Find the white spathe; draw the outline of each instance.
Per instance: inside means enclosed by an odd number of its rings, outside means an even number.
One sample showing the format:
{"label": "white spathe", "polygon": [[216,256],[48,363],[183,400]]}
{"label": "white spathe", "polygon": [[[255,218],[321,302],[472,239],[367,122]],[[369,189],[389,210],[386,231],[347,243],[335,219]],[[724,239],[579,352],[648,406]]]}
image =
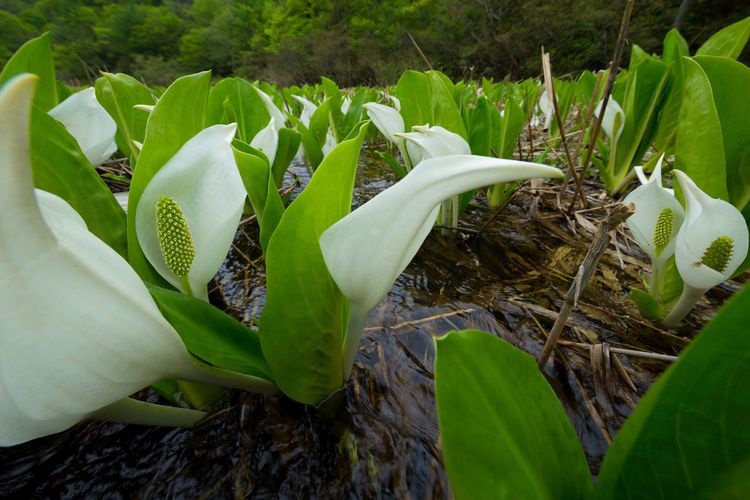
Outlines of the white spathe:
{"label": "white spathe", "polygon": [[372,122],[385,138],[390,142],[395,144],[402,143],[405,139],[394,134],[405,132],[405,124],[403,118],[397,110],[389,106],[377,103],[370,102],[363,105],[367,112]]}
{"label": "white spathe", "polygon": [[65,201],[54,195],[33,189],[29,150],[29,112],[37,77],[24,75],[10,81],[0,91],[0,166],[3,178],[0,191],[0,446],[9,446],[66,429],[100,409],[124,398],[161,378],[174,377],[194,370],[190,357],[175,331],[163,318],[143,283],[122,257],[88,231],[83,220]]}
{"label": "white spathe", "polygon": [[[675,170],[675,174],[684,194],[686,203],[686,213],[685,220],[677,235],[675,250],[676,264],[684,283],[695,288],[709,289],[728,279],[745,259],[748,251],[748,230],[745,220],[737,208],[724,200],[712,198],[705,193],[683,172]],[[701,259],[713,241],[723,236],[728,236],[734,241],[731,255],[724,270],[720,272],[702,263]]]}
{"label": "white spathe", "polygon": [[301,96],[296,95],[292,95],[293,98],[302,104],[303,108],[299,118],[303,125],[307,128],[309,128],[312,116],[317,109],[317,105],[305,98]]}
{"label": "white spathe", "polygon": [[[676,235],[684,219],[684,211],[681,205],[669,191],[662,186],[661,170],[663,155],[658,161],[650,178],[644,181],[645,177],[641,180],[642,184],[629,193],[623,201],[626,205],[630,203],[635,204],[635,212],[628,218],[627,223],[635,240],[651,259],[654,267],[663,265],[674,253]],[[672,222],[670,230],[671,237],[668,243],[661,250],[657,249],[654,239],[658,218],[666,208],[672,211]]]}
{"label": "white spathe", "polygon": [[269,95],[256,86],[253,86],[259,96],[264,103],[266,109],[270,116],[275,122],[275,126],[280,128],[284,126],[286,119],[284,114],[275,104]]}
{"label": "white spathe", "polygon": [[73,94],[49,111],[50,115],[62,123],[70,134],[75,138],[88,161],[94,166],[100,165],[110,158],[117,149],[115,138],[117,127],[115,122],[96,99],[94,87],[90,87]]}
{"label": "white spathe", "polygon": [[[398,133],[393,135],[400,137],[417,146],[419,154],[419,161],[414,160],[415,165],[424,160],[427,159],[450,155],[470,155],[471,151],[468,142],[459,135],[448,130],[440,126],[412,126],[412,132],[406,133]],[[413,151],[409,150],[410,157]]]}
{"label": "white spathe", "polygon": [[275,120],[272,116],[267,126],[259,131],[251,141],[250,145],[263,151],[267,157],[270,165],[273,165],[278,147],[278,131],[275,124]]}
{"label": "white spathe", "polygon": [[246,195],[232,152],[230,144],[235,134],[236,124],[211,126],[195,135],[155,174],[145,189],[136,209],[136,232],[140,246],[150,263],[163,278],[185,293],[180,277],[169,271],[162,255],[157,234],[156,205],[161,196],[171,197],[180,205],[191,233],[196,252],[188,277],[192,294],[207,301],[207,285],[221,266],[231,245],[239,223]]}
{"label": "white spathe", "polygon": [[322,254],[333,279],[350,302],[350,312],[345,345],[345,377],[349,374],[364,323],[369,313],[389,291],[394,281],[411,260],[432,228],[441,202],[463,192],[492,184],[536,177],[563,177],[563,173],[555,168],[539,164],[469,155],[451,155],[422,161],[405,178],[379,194],[327,229],[320,238]]}
{"label": "white spathe", "polygon": [[[612,96],[610,96],[604,114],[601,125],[601,127],[612,143],[615,144],[619,141],[620,136],[622,132],[625,120],[624,112],[619,104]],[[601,112],[603,101],[600,101],[594,111],[595,116],[598,117]]]}

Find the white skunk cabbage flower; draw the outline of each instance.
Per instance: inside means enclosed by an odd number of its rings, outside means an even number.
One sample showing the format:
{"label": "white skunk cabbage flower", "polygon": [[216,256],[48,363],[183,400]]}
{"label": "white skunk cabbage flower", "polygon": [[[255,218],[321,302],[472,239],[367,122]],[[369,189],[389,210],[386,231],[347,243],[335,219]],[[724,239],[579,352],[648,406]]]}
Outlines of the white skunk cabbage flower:
{"label": "white skunk cabbage flower", "polygon": [[351,100],[349,96],[348,96],[343,99],[340,109],[341,111],[345,116],[347,114],[350,108],[351,104]]}
{"label": "white skunk cabbage flower", "polygon": [[266,127],[259,131],[251,141],[250,145],[263,151],[266,155],[269,161],[269,165],[273,165],[278,147],[278,131],[275,123],[275,119],[272,117]]}
{"label": "white skunk cabbage flower", "polygon": [[412,132],[393,134],[404,139],[405,139],[418,147],[421,160],[450,155],[471,155],[469,143],[463,137],[440,126],[413,126]]}
{"label": "white skunk cabbage flower", "polygon": [[407,139],[399,134],[405,134],[405,123],[397,108],[371,102],[363,105],[367,111],[367,113],[372,122],[385,138],[390,142],[396,145],[403,159],[407,173],[421,160],[420,149],[413,143],[406,140]]}
{"label": "white skunk cabbage flower", "polygon": [[[176,425],[192,425],[203,416],[202,412],[162,407],[127,399],[129,395],[164,377],[216,383],[215,369],[199,366],[187,351],[174,329],[161,315],[149,292],[135,272],[121,256],[87,230],[83,220],[67,202],[49,193],[34,190],[29,151],[29,116],[37,76],[22,75],[8,82],[0,91],[0,169],[4,178],[0,185],[0,376],[0,446],[10,446],[61,431],[88,417],[113,418],[120,421]],[[234,373],[230,387],[245,387],[237,379],[258,379]]]}
{"label": "white skunk cabbage flower", "polygon": [[49,111],[49,115],[61,122],[78,143],[82,151],[92,166],[100,165],[110,158],[117,149],[115,138],[117,127],[115,122],[104,108],[96,101],[95,88],[91,87],[73,94]]}
{"label": "white skunk cabbage flower", "polygon": [[232,152],[230,143],[235,134],[236,124],[211,126],[195,135],[155,174],[145,189],[136,209],[136,232],[139,243],[146,257],[159,274],[182,292],[207,300],[207,285],[221,266],[231,245],[239,223],[246,195]]}
{"label": "white skunk cabbage flower", "polygon": [[397,110],[389,106],[372,102],[368,102],[363,105],[367,112],[372,122],[385,138],[390,142],[396,144],[402,143],[406,139],[393,135],[398,133],[403,134],[405,131],[405,124],[403,118]]}
{"label": "white skunk cabbage flower", "polygon": [[379,194],[327,229],[320,238],[321,249],[326,264],[334,280],[350,302],[350,311],[345,344],[345,377],[349,375],[364,324],[370,312],[388,292],[396,279],[412,259],[431,229],[441,202],[463,192],[492,184],[536,177],[563,177],[563,173],[555,168],[539,164],[469,155],[451,155],[422,161],[405,178]]}
{"label": "white skunk cabbage flower", "polygon": [[284,114],[275,104],[269,95],[256,86],[253,86],[257,93],[264,103],[266,109],[270,116],[275,122],[275,126],[280,128],[284,126],[286,119]]}
{"label": "white skunk cabbage flower", "polygon": [[546,88],[540,96],[538,104],[538,108],[540,112],[544,117],[544,121],[542,125],[544,130],[548,130],[550,128],[552,119],[554,114],[554,108],[548,95]]}
{"label": "white skunk cabbage flower", "polygon": [[[613,145],[617,144],[623,129],[625,117],[624,112],[619,104],[612,96],[610,96],[604,114],[601,125],[602,129],[608,137]],[[594,114],[598,117],[601,112],[601,109],[603,101],[600,101],[595,109]]]}
{"label": "white skunk cabbage flower", "polygon": [[677,304],[663,322],[668,326],[674,326],[684,317],[707,290],[730,278],[747,256],[748,248],[748,229],[742,214],[732,205],[724,200],[712,198],[705,193],[683,172],[674,170],[685,197],[686,207],[685,220],[676,237],[675,254],[676,265],[684,284],[683,292]]}
{"label": "white skunk cabbage flower", "polygon": [[658,161],[650,178],[643,184],[632,191],[624,200],[625,204],[635,204],[635,212],[628,218],[627,223],[634,239],[649,257],[652,264],[652,274],[650,278],[650,288],[652,292],[658,289],[663,270],[666,263],[675,251],[676,235],[685,217],[683,208],[677,200],[666,188],[662,187],[661,170],[663,155]]}
{"label": "white skunk cabbage flower", "polygon": [[300,103],[302,104],[303,108],[299,118],[303,125],[309,129],[311,117],[317,109],[316,105],[307,99],[301,96],[293,95],[292,97]]}

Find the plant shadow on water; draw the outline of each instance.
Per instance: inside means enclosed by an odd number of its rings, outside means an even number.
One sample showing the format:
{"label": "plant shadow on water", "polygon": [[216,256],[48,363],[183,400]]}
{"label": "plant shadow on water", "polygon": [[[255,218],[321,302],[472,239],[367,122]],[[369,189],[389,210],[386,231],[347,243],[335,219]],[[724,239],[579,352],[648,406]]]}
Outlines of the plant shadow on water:
{"label": "plant shadow on water", "polygon": [[[461,219],[463,237],[444,237],[434,231],[383,302],[370,316],[350,380],[337,396],[341,402],[332,415],[277,397],[229,392],[222,410],[194,430],[154,428],[88,421],[66,432],[0,451],[0,496],[25,498],[56,497],[325,498],[446,498],[451,496],[442,462],[433,389],[433,338],[455,329],[475,328],[492,332],[537,357],[566,293],[592,238],[579,223],[576,236],[555,206],[560,187],[535,190],[525,189],[490,221],[496,211],[482,206],[471,206]],[[579,300],[563,336],[580,344],[604,344],[604,357],[572,345],[560,346],[545,373],[571,418],[595,475],[611,438],[667,362],[606,353],[606,344],[677,355],[717,306],[703,302],[676,335],[643,321],[626,297],[630,286],[637,286],[644,259],[636,250],[625,247],[619,239],[627,270],[622,270],[612,245],[602,259],[599,270]],[[211,294],[213,303],[224,302],[229,313],[253,325],[264,304],[265,280],[254,221],[243,224]],[[354,204],[359,205],[395,180],[383,166],[365,155],[360,168]],[[293,163],[285,185],[294,197],[309,178],[303,166]],[[711,291],[708,302],[720,303],[733,292],[732,284]],[[153,401],[159,398],[147,389],[139,395]],[[629,383],[617,372],[618,364],[629,374]]]}

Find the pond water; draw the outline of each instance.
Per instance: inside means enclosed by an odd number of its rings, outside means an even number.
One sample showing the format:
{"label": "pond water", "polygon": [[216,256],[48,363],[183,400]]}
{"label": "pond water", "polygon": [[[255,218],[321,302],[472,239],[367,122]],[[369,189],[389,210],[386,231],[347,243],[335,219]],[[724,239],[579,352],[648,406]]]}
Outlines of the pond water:
{"label": "pond water", "polygon": [[[24,498],[89,496],[99,498],[163,497],[194,498],[449,498],[450,492],[442,462],[433,391],[433,338],[455,329],[486,329],[537,357],[592,237],[580,223],[575,234],[557,208],[561,189],[550,186],[534,190],[525,187],[502,212],[475,204],[462,216],[460,235],[444,236],[435,231],[368,321],[350,382],[336,395],[337,403],[323,412],[283,398],[228,392],[220,412],[193,430],[170,429],[87,422],[66,432],[0,451],[0,496]],[[668,366],[666,361],[622,356],[589,356],[588,349],[561,345],[544,371],[569,415],[584,446],[592,471],[595,475],[610,440],[654,378]],[[732,284],[715,290],[679,331],[664,331],[642,320],[627,299],[628,288],[638,283],[644,257],[619,239],[620,255],[611,246],[570,318],[563,338],[582,344],[605,343],[667,354],[678,354],[719,303],[733,291]],[[263,308],[265,283],[254,221],[243,223],[210,297],[247,324],[253,324]],[[367,154],[361,165],[355,196],[357,206],[396,180],[392,174]],[[293,197],[309,178],[303,166],[294,164],[285,182]],[[139,396],[157,402],[158,397],[146,389]],[[628,383],[615,368],[619,362],[630,379]]]}

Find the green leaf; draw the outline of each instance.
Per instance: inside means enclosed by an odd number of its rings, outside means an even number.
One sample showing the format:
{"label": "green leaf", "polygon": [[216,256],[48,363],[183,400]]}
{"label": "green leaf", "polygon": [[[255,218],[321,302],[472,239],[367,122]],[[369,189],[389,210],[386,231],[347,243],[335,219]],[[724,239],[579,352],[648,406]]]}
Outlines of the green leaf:
{"label": "green leaf", "polygon": [[23,44],[8,61],[0,74],[0,86],[13,77],[23,73],[30,73],[40,76],[34,98],[34,104],[46,112],[53,108],[59,103],[57,91],[57,85],[50,43],[51,36],[48,32]]}
{"label": "green leaf", "polygon": [[399,178],[399,179],[403,179],[408,173],[404,167],[401,164],[397,158],[390,154],[386,152],[376,151],[375,154],[380,158],[386,162],[389,167]]}
{"label": "green leaf", "polygon": [[287,396],[306,404],[317,404],[342,385],[344,372],[342,347],[345,335],[347,307],[344,297],[332,279],[324,262],[319,244],[320,235],[335,222],[349,213],[358,160],[367,124],[364,124],[357,138],[342,142],[329,153],[315,172],[306,188],[286,210],[269,243],[266,261],[267,277],[266,304],[260,320],[260,336],[264,354],[279,387]]}
{"label": "green leaf", "polygon": [[513,97],[509,96],[505,99],[504,108],[504,113],[501,119],[501,132],[498,143],[496,145],[498,157],[503,158],[512,159],[520,135],[523,131],[526,119],[522,108]]}
{"label": "green leaf", "polygon": [[152,285],[148,285],[149,290],[164,317],[176,330],[190,352],[195,356],[211,365],[272,381],[271,372],[262,354],[260,343],[257,333],[230,316],[204,301],[191,296]]}
{"label": "green leaf", "polygon": [[631,288],[628,296],[630,300],[634,302],[638,308],[643,318],[656,321],[663,319],[665,315],[664,312],[663,307],[656,298],[644,290],[636,288]]}
{"label": "green leaf", "polygon": [[104,73],[103,76],[97,79],[95,86],[97,100],[115,121],[117,125],[116,141],[119,149],[130,158],[131,164],[136,164],[139,154],[138,148],[134,145],[134,141],[143,143],[145,136],[146,124],[150,114],[143,110],[135,109],[134,105],[153,105],[155,101],[154,96],[148,88],[129,75]]}
{"label": "green leaf", "polygon": [[83,218],[91,232],[124,257],[127,257],[126,226],[126,216],[109,189],[98,175],[82,152],[77,142],[60,123],[38,107],[34,107],[32,111],[31,140],[31,157],[35,184],[38,188],[55,194],[66,200]]}
{"label": "green leaf", "polygon": [[432,70],[427,72],[430,84],[431,96],[431,103],[433,110],[433,116],[434,122],[429,125],[441,126],[459,135],[465,139],[469,138],[468,137],[460,111],[453,97],[453,93],[451,88],[452,84],[445,74]]}
{"label": "green leaf", "polygon": [[643,156],[650,146],[656,134],[659,114],[663,102],[662,98],[669,78],[669,71],[667,65],[653,57],[648,57],[639,64],[628,80],[624,98],[622,105],[625,115],[622,132],[616,147],[616,156],[614,164],[610,161],[609,174],[611,180],[607,186],[608,192],[613,193],[622,189],[633,166],[640,164]]}
{"label": "green leaf", "polygon": [[696,53],[697,56],[719,56],[737,59],[742,52],[750,37],[750,16],[742,20],[724,28],[713,35],[700,47]]}
{"label": "green leaf", "polygon": [[498,338],[477,330],[453,331],[436,341],[435,380],[438,418],[445,465],[453,493],[457,499],[531,498],[535,499],[588,498],[591,492],[591,479],[584,454],[571,423],[550,386],[537,368],[534,358]]}
{"label": "green leaf", "polygon": [[232,144],[232,149],[242,180],[251,202],[260,228],[260,242],[262,250],[266,255],[268,243],[279,222],[284,211],[284,207],[266,157],[262,152],[239,140],[235,140]]}
{"label": "green leaf", "polygon": [[683,95],[676,137],[675,168],[683,171],[709,196],[726,200],[728,196],[725,168],[725,159],[721,125],[713,97],[711,85],[705,73],[697,62],[689,58],[683,58]]}
{"label": "green leaf", "polygon": [[732,59],[717,57],[701,56],[694,59],[701,67],[709,80],[721,127],[725,158],[726,176],[729,197],[728,200],[741,211],[750,201],[750,139],[750,100],[746,97],[750,87],[750,68]]}
{"label": "green leaf", "polygon": [[274,162],[272,166],[273,178],[277,188],[282,186],[284,174],[298,152],[301,141],[302,134],[295,130],[287,128],[282,128],[278,130],[278,143]]}
{"label": "green leaf", "polygon": [[672,64],[679,63],[681,57],[689,56],[689,48],[687,43],[676,28],[671,28],[665,37],[663,44],[663,60],[668,64]]}
{"label": "green leaf", "polygon": [[[268,125],[270,117],[263,101],[251,84],[242,78],[226,78],[217,83],[211,90],[208,98],[207,117],[206,125],[236,123],[238,124],[239,137],[242,141],[250,143],[257,133]],[[276,124],[278,128],[284,124]]]}
{"label": "green leaf", "polygon": [[429,90],[430,86],[428,78],[426,74],[408,69],[400,78],[396,87],[395,93],[401,104],[401,108],[400,112],[405,121],[405,131],[411,131],[411,128],[416,125],[434,125],[434,119],[430,94]]}
{"label": "green leaf", "polygon": [[157,102],[148,119],[145,138],[142,150],[135,167],[130,189],[128,217],[128,255],[130,264],[144,281],[156,284],[166,283],[153,269],[143,253],[137,240],[135,225],[135,216],[139,200],[147,184],[158,170],[191,138],[206,127],[206,108],[211,78],[210,72],[203,72],[178,78],[164,93]]}
{"label": "green leaf", "polygon": [[747,424],[750,407],[750,338],[747,334],[747,320],[750,307],[750,288],[746,287],[724,307],[702,332],[648,391],[613,441],[600,472],[596,493],[597,498],[717,498],[713,493],[742,492],[741,499],[750,488],[749,462],[750,458],[750,428]]}
{"label": "green leaf", "polygon": [[492,132],[499,131],[499,123],[500,119],[498,111],[491,105],[486,97],[482,96],[477,100],[476,104],[473,108],[465,109],[465,113],[467,116],[467,125],[469,138],[469,142],[472,154],[487,156],[491,156],[491,149],[493,145],[493,139],[497,136]]}

